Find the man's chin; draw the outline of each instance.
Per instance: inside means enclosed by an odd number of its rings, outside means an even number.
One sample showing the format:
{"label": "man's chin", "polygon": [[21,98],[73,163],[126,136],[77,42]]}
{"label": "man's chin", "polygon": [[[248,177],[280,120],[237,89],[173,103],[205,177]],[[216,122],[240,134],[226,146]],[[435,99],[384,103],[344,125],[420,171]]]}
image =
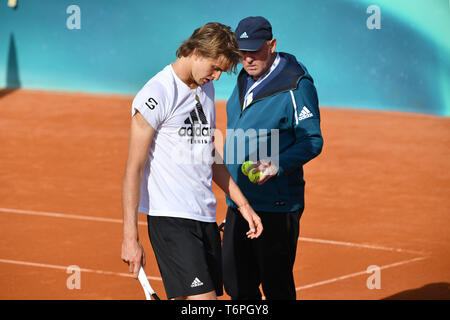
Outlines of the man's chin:
{"label": "man's chin", "polygon": [[247,68],[245,69],[248,74],[253,77],[259,77],[261,74],[260,70],[255,68]]}
{"label": "man's chin", "polygon": [[198,86],[202,86],[208,83],[209,82],[211,81],[207,79],[201,79],[198,81],[196,81],[196,83]]}

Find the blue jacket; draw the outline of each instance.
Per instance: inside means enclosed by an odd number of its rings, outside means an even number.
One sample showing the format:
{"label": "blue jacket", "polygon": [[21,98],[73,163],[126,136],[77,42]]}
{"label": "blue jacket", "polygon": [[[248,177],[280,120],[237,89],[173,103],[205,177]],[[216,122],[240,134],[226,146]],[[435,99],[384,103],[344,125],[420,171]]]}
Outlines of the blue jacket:
{"label": "blue jacket", "polygon": [[[236,86],[227,103],[227,133],[224,151],[224,157],[225,163],[232,177],[241,189],[255,211],[272,212],[293,212],[304,206],[304,192],[303,165],[320,154],[323,144],[320,126],[320,117],[317,94],[312,78],[304,66],[298,62],[294,56],[286,53],[280,53],[283,62],[274,71],[276,75],[260,84],[254,94],[252,102],[242,111],[248,75],[243,68],[239,74]],[[278,160],[279,171],[277,175],[261,185],[251,183],[248,178],[241,171],[241,164],[248,160],[258,160],[271,157]],[[227,206],[237,207],[227,195]],[[277,133],[271,129],[278,129],[278,138],[279,148],[275,148]]]}

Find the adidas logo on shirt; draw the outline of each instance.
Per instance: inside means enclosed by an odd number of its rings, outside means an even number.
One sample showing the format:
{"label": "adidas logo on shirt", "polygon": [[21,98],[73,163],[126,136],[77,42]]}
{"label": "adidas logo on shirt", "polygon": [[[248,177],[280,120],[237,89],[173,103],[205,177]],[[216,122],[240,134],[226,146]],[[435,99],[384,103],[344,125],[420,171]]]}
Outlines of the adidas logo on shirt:
{"label": "adidas logo on shirt", "polygon": [[196,287],[204,285],[203,284],[203,282],[202,282],[196,277],[193,282],[192,281],[191,288],[192,288]]}
{"label": "adidas logo on shirt", "polygon": [[190,118],[189,117],[183,122],[189,126],[184,126],[179,129],[178,133],[180,136],[197,137],[207,137],[211,136],[211,128],[208,126],[203,126],[199,123],[197,121],[191,122]]}
{"label": "adidas logo on shirt", "polygon": [[177,133],[181,136],[194,137],[207,137],[211,136],[211,129],[209,125],[204,112],[201,104],[197,102],[196,108],[191,111],[190,116],[187,117],[184,122],[185,126],[180,127]]}
{"label": "adidas logo on shirt", "polygon": [[313,117],[313,115],[306,106],[304,106],[298,118],[299,121],[312,117]]}
{"label": "adidas logo on shirt", "polygon": [[241,39],[246,38],[248,38],[248,36],[246,32],[242,33],[240,37]]}

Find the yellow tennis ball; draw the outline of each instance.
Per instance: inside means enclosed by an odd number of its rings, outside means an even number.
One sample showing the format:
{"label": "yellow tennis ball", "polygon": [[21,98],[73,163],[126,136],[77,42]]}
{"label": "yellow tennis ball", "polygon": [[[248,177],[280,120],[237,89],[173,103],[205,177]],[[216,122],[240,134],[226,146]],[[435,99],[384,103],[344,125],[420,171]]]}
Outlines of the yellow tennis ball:
{"label": "yellow tennis ball", "polygon": [[241,165],[241,169],[242,173],[246,176],[248,176],[248,169],[251,165],[255,164],[251,161],[247,161],[245,162]]}
{"label": "yellow tennis ball", "polygon": [[253,173],[253,171],[257,168],[253,168],[248,174],[248,176],[250,180],[252,183],[256,183],[258,182],[260,178],[262,173],[260,172],[262,171],[256,172],[258,173]]}

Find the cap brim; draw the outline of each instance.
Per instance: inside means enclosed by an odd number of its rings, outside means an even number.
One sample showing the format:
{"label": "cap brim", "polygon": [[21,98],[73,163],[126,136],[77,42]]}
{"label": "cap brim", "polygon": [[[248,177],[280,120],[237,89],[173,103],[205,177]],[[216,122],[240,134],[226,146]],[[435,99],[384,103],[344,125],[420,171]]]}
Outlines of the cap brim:
{"label": "cap brim", "polygon": [[266,40],[262,39],[255,40],[239,39],[238,40],[239,50],[250,51],[258,51],[262,46]]}

